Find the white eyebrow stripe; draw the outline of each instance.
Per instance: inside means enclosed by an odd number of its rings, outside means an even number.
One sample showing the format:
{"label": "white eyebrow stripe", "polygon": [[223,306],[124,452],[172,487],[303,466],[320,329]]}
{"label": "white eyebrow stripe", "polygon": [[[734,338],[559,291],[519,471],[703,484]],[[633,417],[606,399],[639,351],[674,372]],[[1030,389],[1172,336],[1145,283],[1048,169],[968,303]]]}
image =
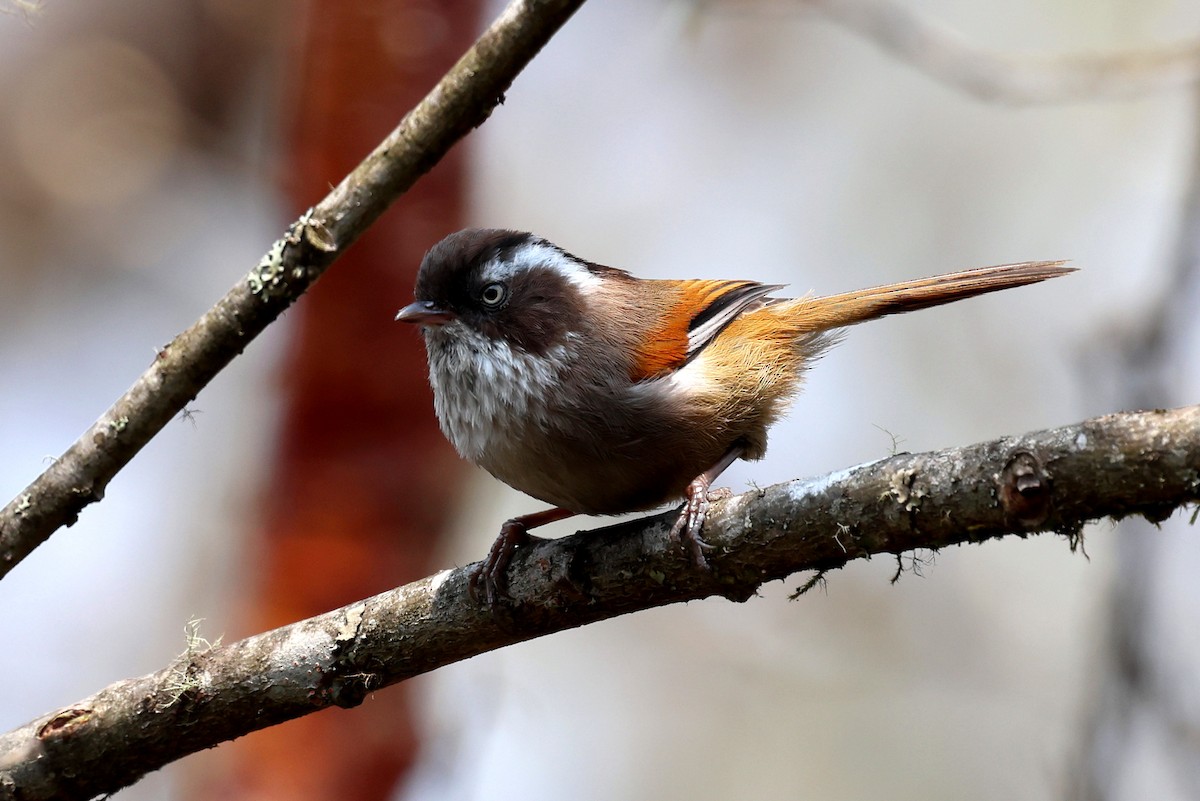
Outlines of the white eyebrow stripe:
{"label": "white eyebrow stripe", "polygon": [[515,248],[508,259],[493,258],[483,265],[482,276],[485,281],[508,281],[518,272],[536,267],[549,268],[560,274],[581,290],[588,291],[599,288],[602,280],[583,263],[553,246],[541,241],[532,241]]}

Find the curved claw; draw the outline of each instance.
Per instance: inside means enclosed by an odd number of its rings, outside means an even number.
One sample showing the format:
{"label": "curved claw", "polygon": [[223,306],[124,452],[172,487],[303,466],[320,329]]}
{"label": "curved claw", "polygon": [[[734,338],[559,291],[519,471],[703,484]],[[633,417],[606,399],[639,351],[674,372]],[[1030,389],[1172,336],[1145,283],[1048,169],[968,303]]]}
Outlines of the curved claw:
{"label": "curved claw", "polygon": [[534,539],[528,532],[528,528],[519,518],[503,523],[499,535],[490,548],[487,556],[476,571],[472,573],[468,581],[468,591],[473,600],[479,601],[480,584],[482,583],[483,599],[488,606],[494,606],[500,598],[507,599],[507,569],[517,548],[527,545]]}
{"label": "curved claw", "polygon": [[670,532],[672,539],[680,540],[688,547],[693,562],[698,569],[709,570],[709,565],[704,551],[713,548],[699,536],[707,516],[709,504],[709,483],[702,475],[691,482],[688,487],[686,503]]}
{"label": "curved claw", "polygon": [[705,570],[711,569],[703,551],[713,548],[701,538],[700,534],[707,516],[710,500],[718,500],[729,496],[729,490],[718,490],[710,495],[709,490],[713,481],[734,461],[742,455],[744,449],[739,445],[735,445],[713,466],[690,482],[686,491],[686,503],[670,532],[671,538],[682,540],[688,547],[694,564],[698,569]]}
{"label": "curved claw", "polygon": [[510,599],[507,589],[507,570],[517,549],[541,540],[528,533],[529,529],[567,518],[575,513],[559,508],[555,508],[522,516],[506,521],[502,526],[499,535],[492,545],[486,558],[468,579],[468,593],[473,600],[479,601],[479,590],[482,583],[484,603],[490,607],[495,606],[499,601]]}

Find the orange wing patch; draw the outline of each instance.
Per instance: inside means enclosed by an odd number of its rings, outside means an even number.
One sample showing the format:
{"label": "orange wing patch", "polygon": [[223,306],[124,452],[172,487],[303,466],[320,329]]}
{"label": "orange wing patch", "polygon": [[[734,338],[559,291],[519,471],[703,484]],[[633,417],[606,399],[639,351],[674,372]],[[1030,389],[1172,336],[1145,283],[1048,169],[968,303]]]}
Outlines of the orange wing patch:
{"label": "orange wing patch", "polygon": [[658,315],[659,323],[650,329],[638,351],[631,378],[635,382],[660,376],[682,367],[716,337],[724,327],[750,308],[757,308],[764,296],[778,287],[764,285],[749,281],[719,280],[662,281],[660,286],[670,286],[663,299],[664,308]]}

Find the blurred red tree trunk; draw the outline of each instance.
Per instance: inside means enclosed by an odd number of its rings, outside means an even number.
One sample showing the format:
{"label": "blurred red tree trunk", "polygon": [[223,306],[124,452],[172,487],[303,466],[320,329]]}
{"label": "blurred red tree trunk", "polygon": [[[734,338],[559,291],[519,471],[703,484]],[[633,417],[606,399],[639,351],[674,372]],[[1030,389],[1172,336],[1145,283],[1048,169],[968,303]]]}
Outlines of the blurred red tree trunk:
{"label": "blurred red tree trunk", "polygon": [[[396,204],[297,305],[283,377],[284,405],[276,458],[264,478],[259,564],[245,617],[246,630],[261,631],[342,605],[429,573],[432,549],[453,505],[462,467],[438,430],[427,383],[423,344],[410,328],[390,323],[397,309],[411,300],[416,270],[427,247],[464,223],[464,159],[458,148]],[[297,213],[321,196],[372,149],[471,43],[480,25],[479,0],[358,0],[312,0],[297,25],[296,44],[286,66],[288,93],[285,155],[286,187]],[[192,798],[264,798],[361,801],[387,798],[414,758],[418,744],[405,687],[377,694],[353,711],[332,710],[249,736],[231,747],[193,787]]]}

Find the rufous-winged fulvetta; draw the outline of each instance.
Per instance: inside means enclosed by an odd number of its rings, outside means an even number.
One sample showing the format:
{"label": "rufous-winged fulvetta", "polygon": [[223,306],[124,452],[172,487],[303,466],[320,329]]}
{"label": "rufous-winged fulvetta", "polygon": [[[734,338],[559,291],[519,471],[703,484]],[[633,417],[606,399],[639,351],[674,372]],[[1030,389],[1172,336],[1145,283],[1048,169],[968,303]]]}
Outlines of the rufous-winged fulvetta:
{"label": "rufous-winged fulvetta", "polygon": [[824,297],[772,298],[778,287],[747,280],[650,280],[586,261],[533,234],[509,230],[469,229],[447,236],[425,255],[416,283],[416,300],[395,317],[423,327],[436,412],[442,430],[460,454],[507,484],[555,507],[506,521],[483,566],[470,579],[473,592],[482,579],[489,604],[506,592],[505,572],[514,550],[531,539],[527,530],[577,514],[607,515],[647,509],[686,498],[672,535],[683,538],[697,567],[707,566],[701,534],[711,482],[736,459],[757,460],[765,454],[768,429],[797,394],[805,368],[832,342],[831,332],[856,323],[1040,281],[1072,271],[1060,262],[1032,262],[976,269]]}

